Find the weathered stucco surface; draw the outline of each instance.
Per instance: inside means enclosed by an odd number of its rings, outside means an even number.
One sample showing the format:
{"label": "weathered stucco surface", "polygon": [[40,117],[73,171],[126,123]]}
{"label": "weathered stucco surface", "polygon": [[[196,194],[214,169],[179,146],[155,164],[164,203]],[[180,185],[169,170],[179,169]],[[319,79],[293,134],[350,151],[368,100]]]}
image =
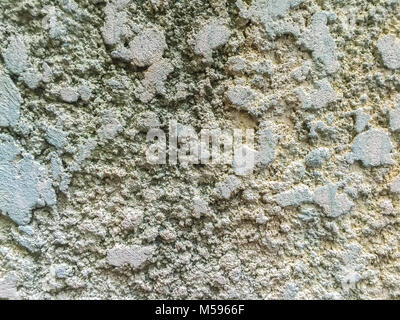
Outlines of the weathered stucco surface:
{"label": "weathered stucco surface", "polygon": [[[43,0],[1,0],[0,10],[0,299],[229,299],[400,299],[400,1],[394,0]],[[258,154],[256,170],[250,174],[234,160],[232,164],[181,164],[151,165],[146,158],[148,128],[168,129],[170,119],[195,128],[255,129],[264,147]],[[246,147],[249,155],[256,151]]]}

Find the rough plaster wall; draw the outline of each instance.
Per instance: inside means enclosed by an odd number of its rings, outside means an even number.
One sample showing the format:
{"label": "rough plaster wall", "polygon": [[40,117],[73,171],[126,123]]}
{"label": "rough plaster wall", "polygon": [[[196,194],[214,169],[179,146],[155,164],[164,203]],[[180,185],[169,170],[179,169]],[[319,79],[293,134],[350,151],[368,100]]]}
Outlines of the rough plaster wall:
{"label": "rough plaster wall", "polygon": [[[153,298],[191,299],[195,298],[308,299],[400,298],[400,274],[399,242],[400,234],[400,155],[400,5],[398,0],[109,0],[1,0],[0,10],[0,299],[76,299]],[[166,129],[171,118],[199,129],[216,127],[264,130],[267,143],[261,166],[252,174],[243,176],[232,165],[150,165],[146,160],[146,130],[154,125]]]}

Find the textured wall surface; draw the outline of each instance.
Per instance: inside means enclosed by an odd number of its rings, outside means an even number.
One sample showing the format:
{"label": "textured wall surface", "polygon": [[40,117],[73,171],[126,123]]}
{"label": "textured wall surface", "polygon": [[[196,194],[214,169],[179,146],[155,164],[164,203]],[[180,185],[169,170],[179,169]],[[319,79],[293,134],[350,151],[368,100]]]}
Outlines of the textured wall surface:
{"label": "textured wall surface", "polygon": [[[20,0],[0,0],[0,299],[229,299],[400,299],[400,154],[400,0]],[[205,128],[255,130],[264,147],[257,150],[245,147],[248,153],[258,153],[258,165],[252,172],[233,163],[181,163],[151,164],[145,156],[150,144],[145,138],[150,127],[168,131],[170,120],[178,121],[181,134],[190,125],[197,132]]]}

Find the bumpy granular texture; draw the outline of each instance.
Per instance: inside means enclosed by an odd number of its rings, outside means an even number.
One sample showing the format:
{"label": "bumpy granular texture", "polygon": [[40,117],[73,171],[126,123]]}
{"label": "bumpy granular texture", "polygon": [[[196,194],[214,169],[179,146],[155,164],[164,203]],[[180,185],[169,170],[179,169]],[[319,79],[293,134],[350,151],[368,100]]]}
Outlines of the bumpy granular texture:
{"label": "bumpy granular texture", "polygon": [[[400,299],[400,152],[400,0],[77,0],[1,0],[0,9],[0,299],[316,299]],[[257,154],[257,167],[253,172],[234,163],[178,164],[153,165],[146,160],[147,132],[151,127],[168,131],[170,120],[178,121],[182,133],[189,124],[198,132],[205,128],[256,130],[259,150],[243,147],[248,154]]]}

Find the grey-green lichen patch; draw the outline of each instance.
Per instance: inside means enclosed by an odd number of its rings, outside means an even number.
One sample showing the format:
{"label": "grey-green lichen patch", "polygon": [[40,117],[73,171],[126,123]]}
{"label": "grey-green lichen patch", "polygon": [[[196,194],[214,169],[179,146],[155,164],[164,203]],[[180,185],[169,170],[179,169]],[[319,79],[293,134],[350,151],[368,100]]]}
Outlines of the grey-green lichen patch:
{"label": "grey-green lichen patch", "polygon": [[346,194],[341,194],[337,192],[337,186],[333,184],[329,184],[318,188],[314,191],[314,199],[315,203],[319,205],[329,217],[337,218],[338,217],[349,212],[352,208],[354,204],[348,197]]}
{"label": "grey-green lichen patch", "polygon": [[216,187],[218,196],[219,196],[224,199],[229,199],[236,194],[239,189],[241,184],[241,180],[237,177],[232,175],[230,175],[223,181],[219,183],[218,183]]}
{"label": "grey-green lichen patch", "polygon": [[149,66],[161,58],[165,49],[167,49],[167,46],[164,33],[160,31],[151,29],[145,29],[136,36],[133,39],[129,44],[129,49],[131,53],[131,59],[134,64],[141,67]]}
{"label": "grey-green lichen patch", "polygon": [[226,93],[226,95],[228,99],[231,104],[238,108],[244,109],[245,110],[251,107],[251,103],[253,102],[256,97],[256,93],[251,88],[244,86],[237,86],[233,87],[230,87]]}
{"label": "grey-green lichen patch", "polygon": [[33,68],[29,59],[28,51],[25,45],[23,37],[19,35],[15,35],[10,37],[8,46],[2,51],[2,55],[4,60],[5,67],[13,74],[19,76],[28,88],[32,89],[36,89],[39,85],[42,79],[41,75]]}
{"label": "grey-green lichen patch", "polygon": [[306,185],[301,185],[296,186],[292,189],[279,194],[276,196],[276,200],[279,205],[283,207],[292,206],[298,206],[304,203],[309,203],[313,201],[313,197],[312,193]]}
{"label": "grey-green lichen patch", "polygon": [[288,33],[298,34],[298,29],[296,25],[292,23],[289,23],[283,19],[289,10],[295,8],[305,0],[274,0],[270,1],[264,0],[258,0],[252,1],[250,6],[248,8],[243,0],[236,1],[242,17],[261,23],[264,26],[265,30],[270,37],[275,38],[276,36]]}
{"label": "grey-green lichen patch", "polygon": [[30,89],[35,89],[39,86],[42,79],[41,75],[31,68],[29,69],[27,69],[22,75],[22,79],[27,87]]}
{"label": "grey-green lichen patch", "polygon": [[129,247],[125,246],[118,246],[109,250],[107,254],[107,260],[109,264],[116,267],[120,267],[128,263],[133,269],[138,269],[143,267],[154,254],[155,248],[151,246],[139,247],[141,246],[133,246]]}
{"label": "grey-green lichen patch", "polygon": [[352,153],[349,157],[353,160],[360,160],[364,166],[369,167],[385,165],[392,165],[395,163],[392,157],[392,153],[393,146],[391,141],[388,135],[383,131],[376,129],[371,129],[367,131],[356,136],[353,143],[352,149]]}
{"label": "grey-green lichen patch", "polygon": [[82,101],[87,102],[91,99],[93,94],[92,95],[92,90],[88,85],[84,84],[79,87],[78,92],[79,95],[82,100]]}
{"label": "grey-green lichen patch", "polygon": [[304,109],[321,109],[327,107],[328,104],[334,102],[336,97],[335,92],[331,85],[327,79],[323,79],[315,83],[315,90],[309,93],[307,93],[301,88],[296,89],[296,92],[301,102]]}
{"label": "grey-green lichen patch", "polygon": [[123,9],[125,8],[129,1],[112,1],[107,4],[104,10],[105,16],[105,22],[102,28],[102,33],[104,41],[107,45],[115,45],[123,39],[123,37],[129,33],[129,29],[127,23],[127,13]]}
{"label": "grey-green lichen patch", "polygon": [[59,22],[57,17],[59,13],[55,6],[45,6],[44,11],[46,12],[46,16],[42,19],[42,25],[45,30],[48,30],[49,38],[52,39],[62,39],[63,35],[64,37],[66,33],[65,27]]}
{"label": "grey-green lichen patch", "polygon": [[390,34],[392,35],[386,35],[379,39],[377,43],[377,47],[381,55],[381,57],[385,66],[390,69],[400,69],[400,39],[395,36],[396,35]]}
{"label": "grey-green lichen patch", "polygon": [[394,132],[398,132],[400,129],[400,95],[397,96],[397,101],[394,107],[394,108],[389,111],[389,120],[390,130]]}
{"label": "grey-green lichen patch", "polygon": [[9,45],[4,49],[2,53],[6,68],[13,74],[19,75],[27,69],[29,65],[29,61],[27,50],[24,43],[23,39],[19,36],[12,36],[9,40]]}
{"label": "grey-green lichen patch", "polygon": [[276,155],[276,151],[279,140],[279,136],[277,134],[278,130],[274,124],[268,121],[265,121],[260,123],[259,129],[257,133],[258,137],[258,142],[259,148],[258,152],[256,156],[256,163],[258,167],[263,168],[267,166],[275,159]]}
{"label": "grey-green lichen patch", "polygon": [[65,86],[60,89],[60,97],[62,101],[69,103],[74,103],[78,101],[79,96],[77,91],[73,88],[66,86]]}
{"label": "grey-green lichen patch", "polygon": [[16,282],[15,276],[11,274],[7,274],[4,278],[0,278],[0,299],[5,300],[15,300],[19,299]]}
{"label": "grey-green lichen patch", "polygon": [[232,164],[232,168],[236,175],[241,176],[248,175],[252,173],[255,168],[257,161],[258,152],[249,146],[245,145],[239,147],[234,151]]}
{"label": "grey-green lichen patch", "polygon": [[358,133],[362,132],[367,126],[370,120],[371,116],[363,111],[364,110],[359,109],[357,111],[356,109],[355,116],[356,119],[355,124],[355,131]]}
{"label": "grey-green lichen patch", "polygon": [[63,148],[67,143],[67,134],[63,131],[57,128],[52,127],[48,127],[46,131],[45,137],[48,142],[52,145],[59,149]]}
{"label": "grey-green lichen patch", "polygon": [[148,110],[137,115],[136,119],[137,123],[137,126],[140,131],[146,132],[151,129],[160,127],[160,120],[157,114]]}
{"label": "grey-green lichen patch", "polygon": [[23,154],[21,160],[15,159],[20,153],[19,149],[11,138],[5,136],[0,143],[0,152],[1,156],[0,167],[0,212],[8,217],[19,225],[23,225],[28,224],[31,220],[32,210],[37,207],[41,207],[47,205],[54,205],[56,202],[56,195],[47,176],[46,170],[28,154]]}
{"label": "grey-green lichen patch", "polygon": [[100,121],[101,125],[101,126],[98,132],[98,136],[100,140],[100,142],[104,143],[106,141],[115,138],[117,134],[118,134],[122,131],[122,127],[120,123],[112,111],[108,110],[106,110],[103,114]]}
{"label": "grey-green lichen patch", "polygon": [[340,66],[337,58],[336,45],[331,35],[327,26],[328,18],[326,12],[318,12],[312,17],[312,21],[311,25],[310,30],[302,34],[299,39],[299,43],[303,45],[308,49],[312,51],[313,58],[316,62],[321,64],[324,70],[329,74],[336,73]]}
{"label": "grey-green lichen patch", "polygon": [[53,182],[53,186],[58,186],[59,190],[62,192],[66,192],[68,188],[71,181],[71,176],[66,171],[62,162],[62,161],[58,155],[57,152],[52,152],[49,154],[50,162],[50,168],[49,172],[51,176]]}
{"label": "grey-green lichen patch", "polygon": [[20,115],[20,106],[23,100],[18,89],[14,83],[8,75],[1,73],[0,76],[0,127],[16,126],[18,122]]}
{"label": "grey-green lichen patch", "polygon": [[389,186],[390,190],[390,192],[394,193],[395,194],[400,194],[400,176],[398,176],[394,178],[392,182],[391,182]]}
{"label": "grey-green lichen patch", "polygon": [[202,217],[200,216],[205,216],[210,213],[209,212],[210,210],[207,201],[206,201],[198,196],[196,196],[193,200],[193,213],[194,217],[198,219]]}
{"label": "grey-green lichen patch", "polygon": [[313,150],[306,156],[305,161],[306,165],[310,167],[321,167],[330,156],[330,152],[328,148],[325,148],[321,147],[323,148],[318,148]]}
{"label": "grey-green lichen patch", "polygon": [[312,70],[312,62],[310,61],[306,61],[298,68],[293,71],[291,75],[298,83],[302,82],[306,80]]}
{"label": "grey-green lichen patch", "polygon": [[173,72],[173,67],[169,61],[165,59],[160,59],[149,67],[144,74],[144,79],[142,82],[142,87],[138,88],[137,96],[141,102],[145,103],[149,102],[153,99],[156,94],[165,95],[166,92],[164,83],[167,79],[169,74]]}
{"label": "grey-green lichen patch", "polygon": [[195,45],[194,49],[196,54],[204,56],[205,59],[209,61],[212,60],[212,51],[223,45],[228,42],[230,36],[230,32],[229,28],[222,23],[218,21],[207,22],[207,24],[201,29],[196,36]]}

